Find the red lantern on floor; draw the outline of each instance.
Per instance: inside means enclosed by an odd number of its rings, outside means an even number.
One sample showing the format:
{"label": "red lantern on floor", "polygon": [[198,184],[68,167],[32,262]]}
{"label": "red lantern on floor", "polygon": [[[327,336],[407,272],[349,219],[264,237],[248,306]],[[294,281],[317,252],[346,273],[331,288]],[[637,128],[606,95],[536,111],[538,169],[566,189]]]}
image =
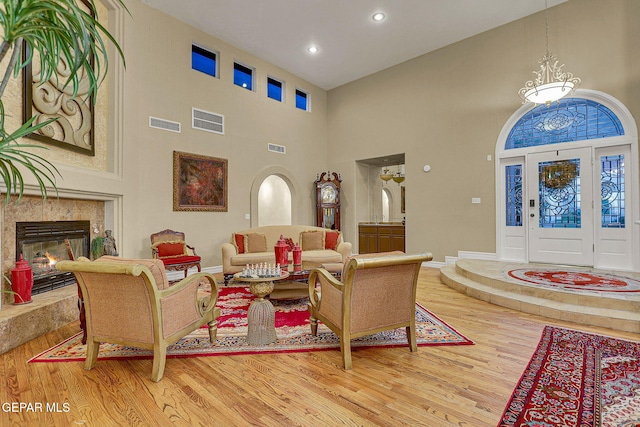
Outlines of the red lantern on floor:
{"label": "red lantern on floor", "polygon": [[15,292],[14,297],[14,304],[21,304],[30,303],[33,284],[33,271],[28,262],[24,260],[22,254],[20,254],[20,259],[16,262],[16,266],[11,271],[12,290]]}
{"label": "red lantern on floor", "polygon": [[280,265],[281,269],[284,271],[288,271],[288,255],[289,247],[282,235],[281,236],[277,243],[274,247],[275,255],[275,262]]}
{"label": "red lantern on floor", "polygon": [[293,257],[294,271],[301,271],[302,269],[301,265],[302,265],[301,257],[302,251],[300,246],[296,243],[293,249]]}

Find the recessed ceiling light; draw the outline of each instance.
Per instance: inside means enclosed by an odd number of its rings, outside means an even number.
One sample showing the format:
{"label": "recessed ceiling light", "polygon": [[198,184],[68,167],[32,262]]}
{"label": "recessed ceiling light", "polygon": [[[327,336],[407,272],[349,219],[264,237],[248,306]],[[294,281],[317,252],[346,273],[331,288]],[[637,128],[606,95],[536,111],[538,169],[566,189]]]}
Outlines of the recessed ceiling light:
{"label": "recessed ceiling light", "polygon": [[385,18],[385,14],[380,12],[376,13],[372,16],[372,18],[373,20],[378,22],[384,20]]}
{"label": "recessed ceiling light", "polygon": [[317,53],[318,51],[318,47],[314,46],[310,46],[308,49],[309,52],[312,53]]}

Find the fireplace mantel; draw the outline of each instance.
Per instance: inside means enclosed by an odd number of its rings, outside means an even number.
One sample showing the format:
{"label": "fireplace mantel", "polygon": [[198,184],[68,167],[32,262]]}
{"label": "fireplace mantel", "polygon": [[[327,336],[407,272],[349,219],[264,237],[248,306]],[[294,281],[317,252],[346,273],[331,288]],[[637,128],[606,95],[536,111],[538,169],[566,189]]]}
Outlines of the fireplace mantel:
{"label": "fireplace mantel", "polygon": [[[25,195],[19,203],[12,202],[4,206],[0,211],[1,216],[0,239],[0,253],[3,274],[10,276],[10,270],[15,266],[16,254],[16,222],[41,221],[63,221],[90,220],[91,239],[104,234],[104,229],[112,229],[117,240],[122,238],[122,196],[101,193],[70,191],[60,190],[60,198],[49,197],[46,201],[37,196]],[[13,298],[4,292],[0,301],[0,354],[73,321],[78,321],[77,292],[76,286],[68,286],[45,293],[33,296],[31,304],[12,305]],[[8,289],[9,285],[3,281],[3,289]]]}

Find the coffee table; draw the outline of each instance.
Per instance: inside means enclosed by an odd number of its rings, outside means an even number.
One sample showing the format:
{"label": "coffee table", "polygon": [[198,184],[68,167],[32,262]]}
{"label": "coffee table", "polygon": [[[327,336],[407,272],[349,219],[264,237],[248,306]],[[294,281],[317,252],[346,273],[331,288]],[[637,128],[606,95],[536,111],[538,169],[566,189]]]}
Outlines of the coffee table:
{"label": "coffee table", "polygon": [[308,285],[308,280],[311,270],[323,267],[323,263],[312,261],[303,261],[301,266],[297,271],[291,262],[288,266],[288,280],[279,280],[274,283],[274,289],[269,295],[269,299],[272,300],[297,299],[307,297],[309,296]]}
{"label": "coffee table", "polygon": [[234,279],[241,282],[249,283],[250,290],[257,298],[252,301],[249,307],[247,315],[248,326],[247,343],[251,345],[267,345],[277,340],[275,328],[275,310],[272,303],[264,297],[273,291],[274,287],[274,281],[285,279],[290,275],[284,271],[280,277],[242,277],[240,272],[234,275]]}

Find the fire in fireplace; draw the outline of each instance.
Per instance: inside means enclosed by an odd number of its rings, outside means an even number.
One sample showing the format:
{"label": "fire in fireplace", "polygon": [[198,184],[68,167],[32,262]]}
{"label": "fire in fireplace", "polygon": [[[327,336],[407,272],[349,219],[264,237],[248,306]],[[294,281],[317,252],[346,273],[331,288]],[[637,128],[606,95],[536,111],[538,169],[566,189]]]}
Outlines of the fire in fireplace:
{"label": "fire in fireplace", "polygon": [[21,254],[25,260],[29,262],[34,272],[34,284],[32,293],[37,294],[76,283],[72,272],[58,272],[55,268],[55,263],[60,260],[76,259],[81,256],[89,257],[90,235],[90,221],[44,221],[42,222],[16,222],[16,259],[18,260]]}

